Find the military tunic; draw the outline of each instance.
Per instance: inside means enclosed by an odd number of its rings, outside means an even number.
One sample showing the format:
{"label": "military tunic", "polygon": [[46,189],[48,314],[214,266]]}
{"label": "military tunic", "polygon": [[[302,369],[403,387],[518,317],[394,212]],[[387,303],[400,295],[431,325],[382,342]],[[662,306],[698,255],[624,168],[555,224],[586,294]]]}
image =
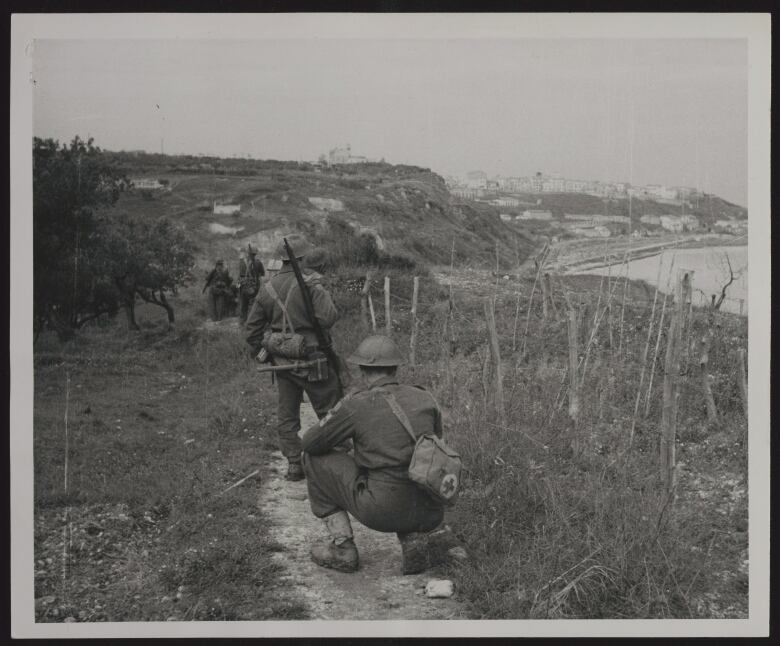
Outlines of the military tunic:
{"label": "military tunic", "polygon": [[[444,508],[408,478],[407,471],[415,445],[383,397],[382,389],[392,393],[406,414],[417,437],[428,432],[442,436],[441,413],[433,397],[420,387],[399,384],[393,376],[376,381],[370,388],[346,397],[317,424],[304,432],[302,440],[303,460],[312,512],[318,517],[325,517],[340,510],[346,510],[368,527],[378,531],[404,533],[432,530],[443,520]],[[350,438],[354,447],[354,455],[333,449]]]}
{"label": "military tunic", "polygon": [[[327,379],[315,382],[309,381],[306,372],[283,371],[276,373],[278,389],[278,415],[277,428],[280,450],[288,460],[296,461],[300,459],[301,443],[298,433],[300,429],[300,408],[303,392],[307,394],[316,414],[321,418],[342,399],[343,393],[334,369],[329,366]],[[317,351],[318,342],[314,327],[307,314],[302,295],[291,266],[284,264],[282,269],[270,282],[282,303],[284,303],[295,331],[304,337],[308,351]],[[265,288],[261,287],[256,297],[246,323],[246,340],[256,355],[262,347],[263,334],[268,330],[283,331],[283,312]],[[316,317],[326,337],[331,326],[338,320],[339,314],[330,296],[314,275],[310,273],[304,277],[311,295]]]}
{"label": "military tunic", "polygon": [[207,276],[205,285],[208,290],[209,315],[212,320],[217,321],[221,320],[228,310],[230,294],[230,287],[232,283],[232,278],[226,268],[222,268],[214,267]]}
{"label": "military tunic", "polygon": [[[265,270],[261,261],[255,258],[247,259],[241,258],[239,265],[239,276],[240,322],[245,322],[251,305],[256,297],[261,281],[261,277],[265,275]],[[250,289],[250,285],[254,285],[254,289]]]}

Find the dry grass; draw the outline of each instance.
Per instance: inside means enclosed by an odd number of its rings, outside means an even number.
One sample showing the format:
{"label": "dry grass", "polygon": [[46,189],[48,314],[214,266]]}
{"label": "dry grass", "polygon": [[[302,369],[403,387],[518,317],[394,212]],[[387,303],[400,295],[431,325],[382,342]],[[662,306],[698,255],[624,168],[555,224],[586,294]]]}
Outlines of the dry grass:
{"label": "dry grass", "polygon": [[[271,431],[273,395],[251,370],[245,345],[238,332],[198,330],[184,313],[175,333],[164,332],[164,321],[147,319],[140,333],[126,334],[121,319],[111,326],[90,328],[62,347],[53,338],[42,338],[36,353],[35,412],[36,620],[61,621],[70,616],[79,621],[283,619],[306,618],[305,605],[279,593],[279,567],[272,555],[285,547],[269,542],[256,497],[264,479],[263,454],[275,448]],[[64,458],[62,432],[66,372],[71,376],[69,403],[69,492],[63,490]],[[70,510],[70,533],[66,535],[68,550],[63,550],[63,510]],[[229,486],[260,468],[260,474],[229,490]],[[63,553],[68,560],[67,577],[62,578]]]}
{"label": "dry grass", "polygon": [[[667,496],[658,477],[661,366],[657,365],[648,417],[638,415],[633,442],[628,450],[654,291],[629,283],[622,350],[609,346],[605,317],[595,335],[585,323],[580,331],[583,352],[592,338],[582,384],[578,452],[572,451],[574,428],[567,416],[566,398],[568,353],[564,303],[559,283],[553,283],[559,317],[542,321],[539,290],[526,312],[533,277],[497,287],[496,322],[501,343],[507,422],[499,425],[493,400],[482,302],[495,288],[454,293],[452,357],[443,356],[448,291],[423,275],[420,288],[418,366],[403,366],[400,378],[429,387],[445,409],[448,438],[462,453],[467,469],[465,494],[448,519],[473,557],[450,572],[475,618],[576,618],[742,617],[747,611],[746,549],[747,545],[747,438],[733,356],[747,341],[746,320],[720,313],[710,320],[697,311],[693,339],[707,326],[716,331],[709,358],[720,422],[708,425],[695,360],[690,361],[681,387],[677,459],[682,462],[675,496]],[[219,619],[300,617],[303,608],[274,598],[277,573],[270,554],[282,547],[262,542],[262,519],[254,504],[257,482],[253,479],[217,498],[212,496],[256,469],[262,451],[275,448],[270,430],[273,393],[253,377],[240,336],[196,329],[198,300],[192,298],[180,314],[175,334],[165,334],[163,320],[132,336],[119,331],[122,325],[90,329],[63,346],[43,337],[36,351],[36,558],[41,558],[35,596],[55,595],[57,602],[38,608],[39,621],[62,620],[64,613],[84,612],[88,620],[168,618]],[[325,276],[344,315],[333,331],[338,352],[351,351],[366,333],[360,320],[359,295],[366,267],[345,266]],[[405,350],[409,343],[412,276],[391,268],[393,334]],[[67,599],[58,581],[62,510],[71,504],[74,542]],[[69,494],[62,492],[62,419],[66,370],[71,374]],[[595,319],[599,278],[566,279],[570,293],[589,297],[588,322]],[[512,352],[512,334],[517,311],[517,287],[523,292],[518,316],[529,321],[526,353]],[[384,326],[381,298],[375,298],[379,326]]]}

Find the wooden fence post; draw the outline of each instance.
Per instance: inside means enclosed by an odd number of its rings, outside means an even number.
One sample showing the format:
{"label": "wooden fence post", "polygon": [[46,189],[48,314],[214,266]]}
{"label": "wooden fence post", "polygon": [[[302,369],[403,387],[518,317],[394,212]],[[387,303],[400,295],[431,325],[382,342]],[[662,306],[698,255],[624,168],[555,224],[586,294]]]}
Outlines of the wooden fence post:
{"label": "wooden fence post", "polygon": [[390,280],[389,276],[385,276],[384,283],[385,319],[386,336],[392,336],[392,326],[390,302]]}
{"label": "wooden fence post", "polygon": [[552,284],[549,273],[545,274],[545,278],[548,284],[548,287],[547,291],[551,308],[552,308],[553,314],[557,319],[558,313],[553,294]]}
{"label": "wooden fence post", "polygon": [[419,286],[419,277],[415,276],[413,280],[413,290],[411,316],[411,328],[410,351],[410,365],[414,367],[416,360],[416,352],[417,330],[417,306]]}
{"label": "wooden fence post", "polygon": [[371,322],[371,328],[373,333],[376,334],[377,329],[375,312],[372,298],[370,293],[368,293],[367,298],[370,312]]}
{"label": "wooden fence post", "polygon": [[489,340],[490,352],[495,374],[494,387],[495,385],[495,401],[501,426],[506,426],[506,416],[504,404],[503,389],[502,369],[499,344],[494,315],[494,305],[495,303],[493,299],[487,299],[484,304]]}
{"label": "wooden fence post", "polygon": [[746,372],[746,364],[745,349],[738,349],[738,370],[740,390],[745,417],[747,418],[748,414],[748,388]]}
{"label": "wooden fence post", "polygon": [[671,317],[667,339],[663,391],[663,402],[661,426],[660,459],[660,466],[661,476],[668,492],[674,487],[675,466],[675,452],[678,385],[679,371],[679,342],[681,334],[680,316],[678,311],[674,311]]}
{"label": "wooden fence post", "polygon": [[710,345],[711,341],[712,331],[709,329],[701,340],[701,353],[699,362],[701,375],[703,392],[706,406],[708,421],[712,423],[716,422],[718,417],[710,382],[710,376],[708,372],[708,366]]}
{"label": "wooden fence post", "polygon": [[568,399],[569,403],[568,412],[574,426],[574,432],[572,440],[572,447],[575,453],[579,453],[580,446],[579,439],[579,390],[578,367],[578,342],[579,338],[578,329],[578,313],[572,308],[568,312],[569,368],[569,392]]}
{"label": "wooden fence post", "polygon": [[369,271],[366,275],[365,281],[361,293],[361,317],[365,330],[374,329],[375,331],[375,326],[369,329],[368,310],[369,291],[371,284],[371,272]]}
{"label": "wooden fence post", "polygon": [[549,317],[548,303],[550,286],[549,281],[549,273],[545,273],[543,277],[541,282],[542,296],[542,312],[543,320],[547,321]]}

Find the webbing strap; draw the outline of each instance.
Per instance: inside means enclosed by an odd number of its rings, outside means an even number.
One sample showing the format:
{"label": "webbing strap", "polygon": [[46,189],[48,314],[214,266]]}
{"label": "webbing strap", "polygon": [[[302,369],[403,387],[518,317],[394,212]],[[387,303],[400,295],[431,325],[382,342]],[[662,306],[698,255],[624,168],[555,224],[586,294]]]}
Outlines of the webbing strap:
{"label": "webbing strap", "polygon": [[394,396],[389,392],[381,389],[380,392],[394,414],[415,443],[417,442],[417,438],[414,433],[410,422],[406,414],[398,403]]}
{"label": "webbing strap", "polygon": [[289,301],[294,285],[289,289],[284,304],[280,299],[278,294],[269,281],[266,284],[266,289],[269,294],[279,306],[282,311],[283,325],[283,332],[286,332],[286,327],[288,324],[292,333],[296,333],[288,312],[286,305]]}

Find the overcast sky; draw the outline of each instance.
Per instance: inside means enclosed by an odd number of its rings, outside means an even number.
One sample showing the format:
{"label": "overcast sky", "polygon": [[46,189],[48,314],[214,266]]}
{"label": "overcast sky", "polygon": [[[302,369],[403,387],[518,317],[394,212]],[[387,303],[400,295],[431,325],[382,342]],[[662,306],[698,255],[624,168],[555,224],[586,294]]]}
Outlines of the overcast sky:
{"label": "overcast sky", "polygon": [[165,153],[244,154],[266,159],[314,160],[334,146],[350,143],[354,154],[429,167],[442,174],[460,174],[480,168],[490,175],[528,175],[538,171],[576,178],[697,186],[741,205],[747,205],[747,46],[745,40],[559,40],[190,40],[37,40],[34,49],[34,135],[67,141],[75,135],[92,136],[101,148],[158,151],[163,138]]}

